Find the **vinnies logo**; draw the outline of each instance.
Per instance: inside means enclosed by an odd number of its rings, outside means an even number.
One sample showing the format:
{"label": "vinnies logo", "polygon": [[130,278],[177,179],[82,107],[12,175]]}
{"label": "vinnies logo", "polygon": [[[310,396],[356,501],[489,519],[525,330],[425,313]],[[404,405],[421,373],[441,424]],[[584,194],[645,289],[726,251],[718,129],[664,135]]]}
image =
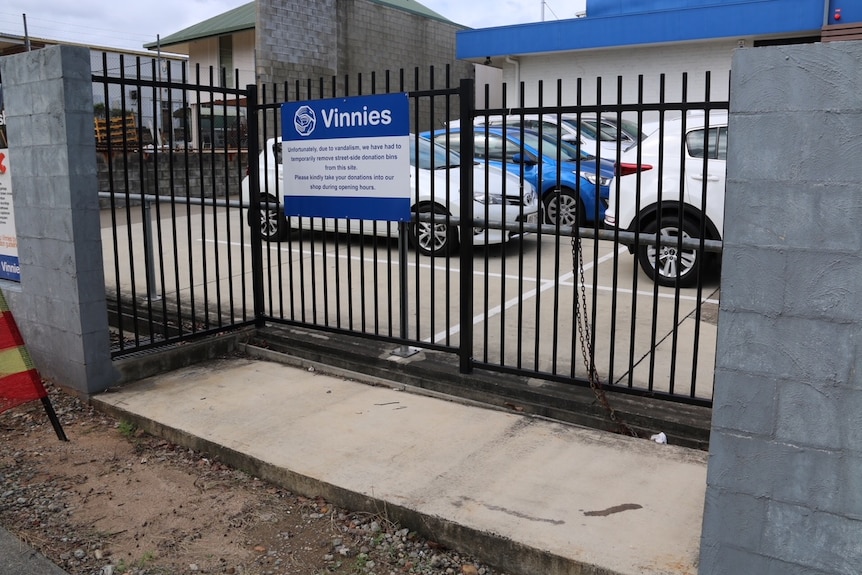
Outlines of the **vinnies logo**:
{"label": "vinnies logo", "polygon": [[[369,110],[368,106],[363,106],[362,110],[356,110],[347,112],[334,108],[321,110],[323,124],[327,128],[350,128],[372,126],[388,125],[392,123],[392,111],[388,109],[378,110]],[[294,115],[294,126],[299,135],[306,137],[312,134],[317,124],[317,118],[313,109],[306,104],[297,109]]]}
{"label": "vinnies logo", "polygon": [[313,109],[307,105],[303,105],[294,113],[294,125],[296,130],[301,136],[306,137],[312,134],[316,126],[316,116]]}

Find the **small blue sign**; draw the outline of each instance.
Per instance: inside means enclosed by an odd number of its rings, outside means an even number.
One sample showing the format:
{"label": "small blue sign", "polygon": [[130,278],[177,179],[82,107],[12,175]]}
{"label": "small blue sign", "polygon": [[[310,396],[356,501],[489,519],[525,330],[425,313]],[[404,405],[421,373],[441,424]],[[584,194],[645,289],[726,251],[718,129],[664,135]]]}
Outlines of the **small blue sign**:
{"label": "small blue sign", "polygon": [[286,103],[282,105],[282,140],[285,216],[295,216],[400,221],[408,221],[410,217],[411,192],[409,158],[409,99],[407,93],[398,93]]}
{"label": "small blue sign", "polygon": [[4,279],[19,282],[21,281],[20,274],[20,267],[18,255],[4,254],[0,253],[0,279]]}

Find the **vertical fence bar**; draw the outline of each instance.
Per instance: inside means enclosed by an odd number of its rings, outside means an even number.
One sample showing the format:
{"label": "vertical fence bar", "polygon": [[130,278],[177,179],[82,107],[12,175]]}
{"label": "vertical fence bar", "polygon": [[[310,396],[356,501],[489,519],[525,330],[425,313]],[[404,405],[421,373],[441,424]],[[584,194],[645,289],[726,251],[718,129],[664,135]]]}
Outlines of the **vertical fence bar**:
{"label": "vertical fence bar", "polygon": [[[472,262],[473,257],[472,212],[473,169],[461,169],[460,174],[461,181],[460,216],[462,226],[460,260],[460,287],[461,297],[460,320],[459,370],[462,374],[472,372],[473,340],[473,285]],[[474,95],[475,83],[473,79],[462,79],[460,83],[460,115],[462,142],[461,155],[471,161],[474,156],[474,140],[473,119],[475,112],[475,104]]]}
{"label": "vertical fence bar", "polygon": [[[400,305],[399,314],[400,330],[399,335],[402,340],[407,340],[409,336],[409,308],[408,303],[409,297],[408,274],[408,257],[407,248],[409,228],[409,222],[398,222],[398,249],[399,273],[399,291]],[[401,345],[399,353],[402,357],[406,357],[410,355],[409,347],[405,344]]]}
{"label": "vertical fence bar", "polygon": [[156,284],[153,233],[152,229],[153,225],[152,220],[152,202],[145,198],[142,200],[143,206],[144,248],[146,269],[147,293],[149,301],[157,301],[161,300],[161,296],[158,292]]}

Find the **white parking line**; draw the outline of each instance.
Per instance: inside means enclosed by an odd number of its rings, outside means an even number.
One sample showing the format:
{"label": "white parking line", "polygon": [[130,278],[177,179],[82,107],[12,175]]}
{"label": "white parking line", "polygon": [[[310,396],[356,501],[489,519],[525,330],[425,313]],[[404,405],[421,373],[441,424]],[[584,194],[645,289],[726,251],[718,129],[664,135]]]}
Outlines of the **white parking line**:
{"label": "white parking line", "polygon": [[[557,283],[562,284],[568,281],[574,277],[574,272],[570,272],[561,276],[556,280],[542,280],[541,285],[538,289],[533,289],[526,292],[520,297],[510,299],[502,305],[489,309],[486,313],[478,314],[473,317],[473,326],[485,321],[486,319],[496,315],[536,296],[536,294],[553,288]],[[460,331],[460,324],[456,324],[448,330],[436,334],[431,338],[426,339],[427,342],[437,342],[443,340],[448,336],[454,335]],[[596,263],[602,263],[616,256],[613,251],[600,258],[597,262],[592,262],[584,265],[584,271],[592,269]],[[621,253],[628,250],[625,246],[621,246],[617,253]]]}
{"label": "white parking line", "polygon": [[[504,275],[493,272],[488,272],[487,276],[490,277],[516,281],[520,280],[532,282],[538,281],[534,278],[509,275]],[[284,252],[291,252],[305,257],[314,254],[318,254],[323,253],[319,250],[313,251],[306,249],[279,247],[278,250]],[[460,269],[453,266],[438,265],[432,266],[429,264],[418,264],[419,269],[433,269],[437,271],[445,271],[450,270],[460,274]],[[209,239],[204,240],[198,239],[198,241],[202,241],[208,243],[215,243],[237,247],[245,247],[250,249],[250,245],[236,242],[229,242],[222,240],[216,241]],[[365,262],[369,259],[351,255],[350,260],[355,261]],[[484,270],[478,270],[474,270],[473,274],[479,276],[485,276]],[[408,267],[416,267],[415,261],[408,260]],[[393,258],[391,262],[395,265],[399,265],[398,258]],[[388,258],[380,258],[378,262],[388,262]],[[329,251],[335,257],[343,257],[340,255],[336,256],[335,252]]]}
{"label": "white parking line", "polygon": [[[634,290],[618,287],[615,291],[613,287],[599,285],[596,290],[600,291],[611,292],[616,291],[617,293],[632,294]],[[668,293],[658,292],[658,299],[676,299],[675,293]],[[645,296],[649,297],[655,295],[652,290],[639,290],[635,293],[639,296]],[[698,297],[680,294],[678,299],[685,301],[692,301],[697,302]],[[711,298],[701,299],[701,303],[719,304],[719,300]],[[574,287],[576,284],[572,282],[561,282],[561,285],[565,285]],[[576,286],[580,287],[580,281]],[[590,288],[592,284],[587,283]]]}

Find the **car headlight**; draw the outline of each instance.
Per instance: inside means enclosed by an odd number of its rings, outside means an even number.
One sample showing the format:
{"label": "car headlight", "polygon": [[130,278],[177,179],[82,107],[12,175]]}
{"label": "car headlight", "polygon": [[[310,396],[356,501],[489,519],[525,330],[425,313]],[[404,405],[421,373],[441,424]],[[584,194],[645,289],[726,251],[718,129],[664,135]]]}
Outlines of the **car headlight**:
{"label": "car headlight", "polygon": [[493,205],[500,204],[504,204],[504,196],[501,194],[487,194],[484,192],[478,191],[474,193],[474,200],[479,203]]}
{"label": "car headlight", "polygon": [[[599,177],[593,173],[585,173],[584,176],[587,180],[589,182],[594,185],[598,185],[601,187],[605,187],[610,185],[612,178],[610,177]],[[576,174],[578,172],[573,172]]]}

